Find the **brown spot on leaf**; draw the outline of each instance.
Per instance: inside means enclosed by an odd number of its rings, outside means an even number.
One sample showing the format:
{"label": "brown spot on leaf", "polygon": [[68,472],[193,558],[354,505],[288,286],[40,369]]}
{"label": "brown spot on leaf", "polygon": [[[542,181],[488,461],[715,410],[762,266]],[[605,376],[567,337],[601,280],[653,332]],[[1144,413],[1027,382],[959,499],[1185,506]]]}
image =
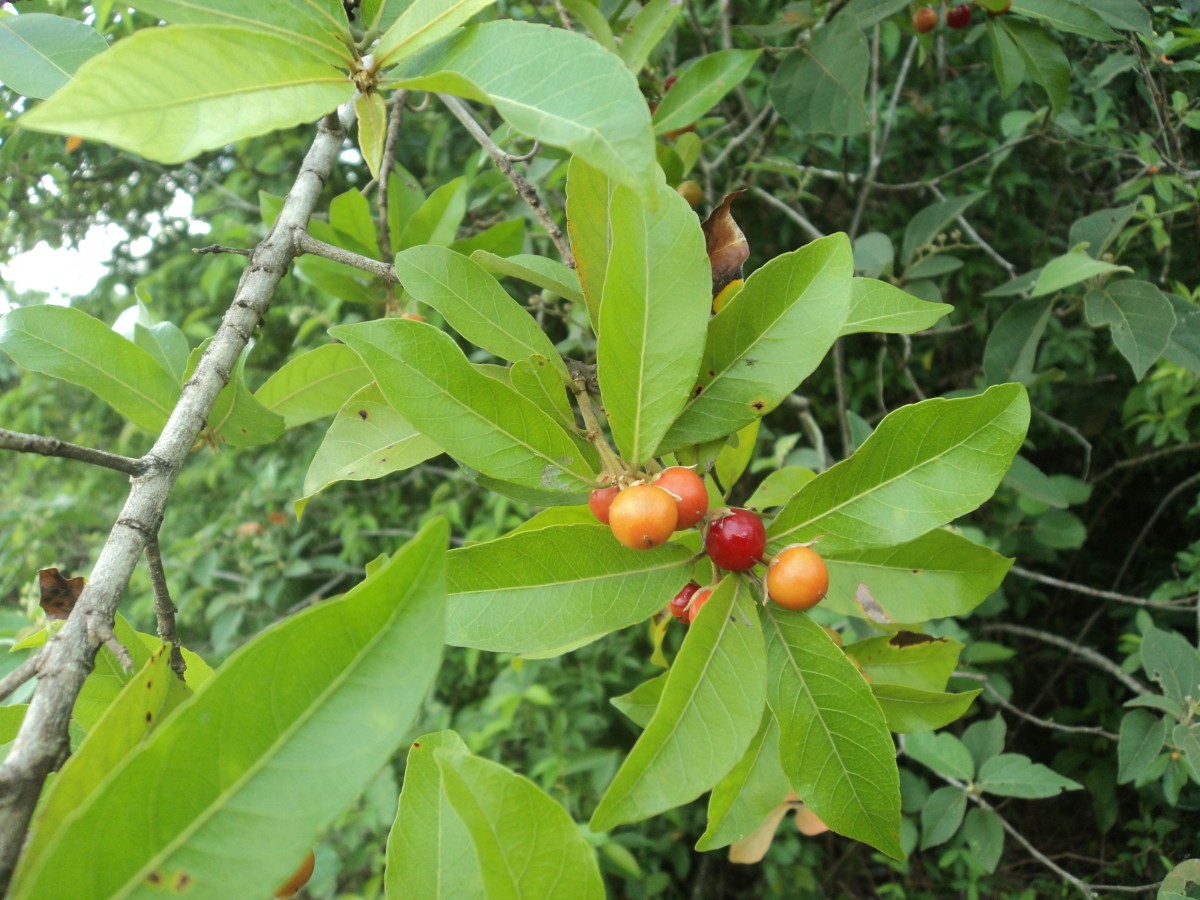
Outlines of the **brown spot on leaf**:
{"label": "brown spot on leaf", "polygon": [[761,411],[765,409],[765,404],[762,400],[757,400],[752,403],[752,408],[757,411]]}
{"label": "brown spot on leaf", "polygon": [[711,377],[715,377],[715,370],[711,369],[707,371],[707,375],[711,378]]}
{"label": "brown spot on leaf", "polygon": [[420,749],[422,744],[418,741],[414,741],[413,745],[412,745],[414,749]]}
{"label": "brown spot on leaf", "polygon": [[747,368],[754,368],[757,364],[757,358],[747,357],[744,362]]}
{"label": "brown spot on leaf", "polygon": [[156,870],[152,870],[146,877],[147,882],[152,885],[160,885],[163,881],[162,875]]}
{"label": "brown spot on leaf", "polygon": [[181,892],[190,887],[192,880],[191,876],[188,873],[181,871],[175,877],[173,886],[176,891]]}
{"label": "brown spot on leaf", "polygon": [[742,267],[749,255],[748,242],[731,215],[730,206],[745,191],[739,190],[726,195],[719,206],[714,209],[702,224],[712,275],[712,297],[716,297],[729,282],[741,277]]}
{"label": "brown spot on leaf", "polygon": [[39,570],[40,605],[49,619],[67,619],[86,583],[85,577],[65,578],[57,568],[46,568]]}
{"label": "brown spot on leaf", "polygon": [[692,397],[699,397],[703,390],[703,385],[696,385],[692,393]]}
{"label": "brown spot on leaf", "polygon": [[898,648],[902,648],[921,645],[927,643],[944,641],[944,638],[938,638],[925,634],[902,630],[893,635],[889,641],[889,645]]}
{"label": "brown spot on leaf", "polygon": [[364,421],[368,419],[368,412],[364,409],[360,409],[357,413],[360,419]]}
{"label": "brown spot on leaf", "polygon": [[873,596],[868,586],[864,583],[859,583],[854,594],[866,617],[879,624],[893,624],[892,619]]}
{"label": "brown spot on leaf", "polygon": [[145,719],[147,724],[151,724],[153,719],[152,711],[147,711],[145,715]]}

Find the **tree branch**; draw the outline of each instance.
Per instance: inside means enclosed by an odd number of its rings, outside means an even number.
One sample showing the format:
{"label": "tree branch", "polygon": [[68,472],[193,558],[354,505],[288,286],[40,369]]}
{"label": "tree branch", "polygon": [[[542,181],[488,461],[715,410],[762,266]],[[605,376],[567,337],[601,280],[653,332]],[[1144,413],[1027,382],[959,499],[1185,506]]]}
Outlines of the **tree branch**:
{"label": "tree branch", "polygon": [[177,609],[170,596],[167,584],[157,535],[146,544],[145,555],[155,599],[155,608],[159,637],[166,643],[171,644],[170,664],[172,669],[180,679],[185,680],[186,664],[182,656],[175,618]]}
{"label": "tree branch", "polygon": [[294,233],[304,229],[341,150],[352,111],[331,115],[321,121],[318,132],[272,230],[253,252],[229,309],[146,459],[148,470],[133,478],[128,498],[98,557],[87,585],[62,630],[44,646],[39,667],[39,682],[19,732],[0,771],[0,893],[6,892],[45,778],[69,752],[68,727],[71,711],[106,633],[111,633],[114,616],[136,564],[160,525],[168,496],[222,388],[229,382],[236,361],[266,313],[274,293],[295,254]]}
{"label": "tree branch", "polygon": [[382,279],[388,283],[393,284],[400,283],[392,264],[375,260],[363,255],[338,247],[315,238],[303,230],[298,230],[293,233],[293,244],[296,255],[311,254],[332,260],[345,265],[365,271]]}
{"label": "tree branch", "polygon": [[139,475],[147,469],[146,461],[70,443],[56,438],[27,434],[0,429],[0,449],[4,449],[71,459],[114,470],[133,476]]}
{"label": "tree branch", "polygon": [[41,647],[20,664],[0,679],[0,701],[6,699],[18,688],[32,678],[36,677],[38,673]]}
{"label": "tree branch", "polygon": [[1136,694],[1144,696],[1152,693],[1149,689],[1123,671],[1118,665],[1092,649],[1075,643],[1068,639],[1054,634],[1027,627],[1005,623],[993,623],[984,627],[984,632],[1002,632],[1027,637],[1065,649],[1111,675],[1120,681]]}
{"label": "tree branch", "polygon": [[1032,581],[1060,588],[1084,595],[1145,607],[1162,609],[1187,610],[1193,608],[1194,598],[1185,598],[1174,601],[1157,601],[1125,594],[1093,588],[1031,571],[1015,565],[1009,570],[1014,574]]}

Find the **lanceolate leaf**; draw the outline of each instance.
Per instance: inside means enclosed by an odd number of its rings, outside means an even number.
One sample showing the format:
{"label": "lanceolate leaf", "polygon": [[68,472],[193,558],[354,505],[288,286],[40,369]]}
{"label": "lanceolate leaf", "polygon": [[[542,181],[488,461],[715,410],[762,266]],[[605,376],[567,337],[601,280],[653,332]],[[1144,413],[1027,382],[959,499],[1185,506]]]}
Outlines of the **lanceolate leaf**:
{"label": "lanceolate leaf", "polygon": [[949,304],[928,302],[917,298],[887,282],[869,278],[855,277],[853,281],[850,308],[839,335],[867,332],[910,334],[930,327],[954,309]]}
{"label": "lanceolate leaf", "polygon": [[771,260],[747,279],[740,292],[713,318],[709,326],[699,383],[692,386],[692,397],[669,432],[661,449],[670,450],[723,437],[773,410],[819,364],[838,335],[849,309],[853,261],[849,242],[844,235],[833,235]]}
{"label": "lanceolate leaf", "polygon": [[621,824],[640,820],[694,800],[727,773],[744,754],[759,727],[763,710],[766,666],[755,601],[744,580],[732,575],[722,582],[692,624],[671,669],[657,710],[602,798],[591,820],[592,831],[605,831]]}
{"label": "lanceolate leaf", "polygon": [[964,645],[960,642],[946,637],[935,638],[922,633],[900,631],[892,635],[873,637],[854,642],[844,648],[845,654],[853,659],[869,677],[873,686],[885,684],[902,686],[925,691],[940,691],[944,689],[956,665]]}
{"label": "lanceolate leaf", "polygon": [[611,250],[611,204],[616,185],[606,174],[576,156],[571,161],[568,168],[566,205],[567,225],[576,266],[593,331],[599,335],[600,313],[604,282]]}
{"label": "lanceolate leaf", "polygon": [[508,257],[502,257],[483,250],[475,250],[470,258],[498,277],[515,277],[576,303],[584,303],[577,272],[561,262],[532,254],[519,254]]}
{"label": "lanceolate leaf", "polygon": [[704,344],[709,319],[711,274],[702,234],[692,210],[676,192],[660,186],[657,211],[648,210],[629,189],[618,187],[610,205],[612,243],[604,282],[597,353],[598,376],[612,432],[623,458],[638,465],[652,456],[686,401]]}
{"label": "lanceolate leaf", "polygon": [[819,538],[821,548],[830,554],[907,542],[976,508],[992,495],[1024,439],[1029,419],[1029,401],[1022,385],[998,385],[975,397],[951,400],[938,398],[907,406],[888,415],[855,454],[809,481],[783,509],[768,529],[769,547],[775,550],[789,543]]}
{"label": "lanceolate leaf", "polygon": [[780,749],[784,769],[796,793],[831,830],[868,844],[897,859],[903,856],[899,840],[900,814],[899,774],[895,759],[895,750],[881,710],[865,681],[824,630],[805,614],[772,608],[764,612],[768,665],[768,702],[780,726]]}
{"label": "lanceolate leaf", "polygon": [[562,147],[604,171],[610,177],[649,198],[655,190],[655,161],[648,109],[634,77],[618,58],[582,35],[542,25],[510,21],[497,21],[464,29],[448,41],[405,61],[398,69],[388,72],[396,86],[424,90],[443,91],[490,104],[517,130],[549,145]]}
{"label": "lanceolate leaf", "polygon": [[[84,799],[36,865],[20,871],[12,891],[15,897],[126,897],[183,880],[194,897],[265,896],[285,879],[315,840],[359,793],[396,750],[433,681],[442,655],[445,522],[438,520],[342,599],[327,601],[273,627],[237,651],[203,686]],[[161,791],[163,784],[187,785],[187,791]]]}
{"label": "lanceolate leaf", "polygon": [[714,106],[730,91],[743,81],[762,51],[737,50],[731,49],[714,52],[700,59],[686,69],[666,93],[653,116],[655,134],[662,134],[688,126]]}
{"label": "lanceolate leaf", "polygon": [[75,308],[52,305],[17,308],[0,319],[0,348],[22,367],[85,387],[138,427],[156,433],[161,429],[180,394],[180,384],[146,351],[112,331],[107,325]]}
{"label": "lanceolate leaf", "polygon": [[962,693],[949,693],[938,691],[927,691],[900,685],[886,684],[874,684],[871,689],[883,712],[888,729],[896,733],[909,734],[931,731],[954,722],[964,715],[975,698],[982,692],[982,688]]}
{"label": "lanceolate leaf", "polygon": [[233,141],[316,120],[353,96],[354,89],[346,74],[330,65],[327,59],[280,36],[236,27],[182,25],[140,30],[84,64],[71,82],[18,120],[23,127],[102,141],[162,163],[176,163]]}
{"label": "lanceolate leaf", "polygon": [[379,65],[383,66],[395,64],[449,35],[481,10],[493,4],[496,0],[416,0],[409,4],[382,37],[374,50],[375,57]]}
{"label": "lanceolate leaf", "polygon": [[521,532],[492,541],[452,551],[449,557],[448,594],[448,642],[454,645],[531,655],[557,655],[613,631],[641,621],[660,610],[689,577],[692,552],[671,542],[650,553],[622,548],[605,525],[566,525]]}
{"label": "lanceolate leaf", "polygon": [[40,13],[29,13],[24,15],[0,17],[0,82],[25,97],[37,99],[48,97],[65,84],[83,62],[108,48],[105,38],[92,27],[73,19]]}
{"label": "lanceolate leaf", "polygon": [[450,336],[424,323],[399,318],[335,327],[330,333],[353,347],[369,366],[386,400],[408,421],[462,463],[488,476],[547,491],[576,494],[594,483],[588,455],[549,414],[505,384],[474,369]]}
{"label": "lanceolate leaf", "polygon": [[292,428],[337,412],[352,395],[371,381],[369,370],[355,351],[343,344],[326,344],[304,352],[283,364],[255,393],[256,399],[269,410],[283,417],[286,428]]}

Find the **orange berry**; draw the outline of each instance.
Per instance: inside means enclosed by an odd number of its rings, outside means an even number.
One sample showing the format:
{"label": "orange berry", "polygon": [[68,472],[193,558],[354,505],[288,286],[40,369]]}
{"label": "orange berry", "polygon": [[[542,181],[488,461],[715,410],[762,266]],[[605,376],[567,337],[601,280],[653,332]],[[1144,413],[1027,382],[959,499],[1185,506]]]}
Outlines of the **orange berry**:
{"label": "orange berry", "polygon": [[693,526],[703,518],[708,509],[708,492],[703,480],[695,471],[689,468],[676,466],[668,468],[654,480],[653,485],[671,494],[676,500],[678,516],[675,529],[680,530]]}
{"label": "orange berry", "polygon": [[675,500],[671,495],[657,487],[642,483],[634,485],[621,491],[612,501],[609,511],[609,525],[619,542],[632,549],[647,549],[658,546],[667,541],[675,530],[678,514]]}
{"label": "orange berry", "polygon": [[829,583],[828,570],[823,560],[811,547],[797,544],[786,548],[776,555],[768,567],[766,575],[767,594],[779,605],[790,610],[807,610],[819,603],[826,595]]}

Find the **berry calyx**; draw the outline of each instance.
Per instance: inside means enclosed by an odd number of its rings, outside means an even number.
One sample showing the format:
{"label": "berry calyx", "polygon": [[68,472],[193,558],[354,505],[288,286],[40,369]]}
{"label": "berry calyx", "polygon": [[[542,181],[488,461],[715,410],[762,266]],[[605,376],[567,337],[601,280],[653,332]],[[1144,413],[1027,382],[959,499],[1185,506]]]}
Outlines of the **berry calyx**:
{"label": "berry calyx", "polygon": [[913,27],[919,33],[927,33],[932,31],[938,25],[938,15],[935,9],[930,6],[926,6],[917,10],[913,17]]}
{"label": "berry calyx", "polygon": [[279,900],[287,900],[295,895],[309,880],[313,873],[315,865],[315,854],[310,850],[298,869],[281,885],[275,890],[273,896]]}
{"label": "berry calyx", "polygon": [[766,542],[765,527],[758,515],[748,509],[733,509],[713,519],[709,525],[705,535],[704,549],[714,564],[727,571],[744,571],[750,569],[759,561],[765,550]]}
{"label": "berry calyx", "polygon": [[676,529],[681,530],[693,526],[703,518],[708,509],[708,492],[703,480],[693,469],[676,466],[665,469],[654,481],[653,485],[669,493],[676,499],[677,509],[677,518]]}
{"label": "berry calyx", "polygon": [[786,609],[797,611],[807,610],[818,604],[826,595],[829,582],[828,570],[823,560],[810,546],[796,544],[787,547],[774,557],[767,569],[766,578],[767,593],[774,602]]}
{"label": "berry calyx", "polygon": [[700,590],[700,585],[693,580],[688,582],[670,602],[668,608],[674,618],[684,624],[689,624],[690,620],[689,606],[694,595]]}
{"label": "berry calyx", "polygon": [[688,618],[688,624],[693,623],[702,608],[710,598],[712,594],[712,588],[705,588],[700,590],[692,597],[691,602],[687,610]]}
{"label": "berry calyx", "polygon": [[613,499],[609,509],[609,524],[618,541],[630,549],[649,549],[660,545],[670,538],[675,529],[678,517],[675,500],[671,495],[657,487],[642,483],[624,489]]}
{"label": "berry calyx", "polygon": [[589,496],[588,503],[590,510],[597,520],[604,524],[609,524],[610,507],[620,490],[616,485],[610,486],[593,490]]}
{"label": "berry calyx", "polygon": [[946,23],[949,28],[957,30],[965,28],[970,25],[973,11],[971,5],[967,3],[963,3],[959,5],[951,8],[946,12],[945,17]]}

